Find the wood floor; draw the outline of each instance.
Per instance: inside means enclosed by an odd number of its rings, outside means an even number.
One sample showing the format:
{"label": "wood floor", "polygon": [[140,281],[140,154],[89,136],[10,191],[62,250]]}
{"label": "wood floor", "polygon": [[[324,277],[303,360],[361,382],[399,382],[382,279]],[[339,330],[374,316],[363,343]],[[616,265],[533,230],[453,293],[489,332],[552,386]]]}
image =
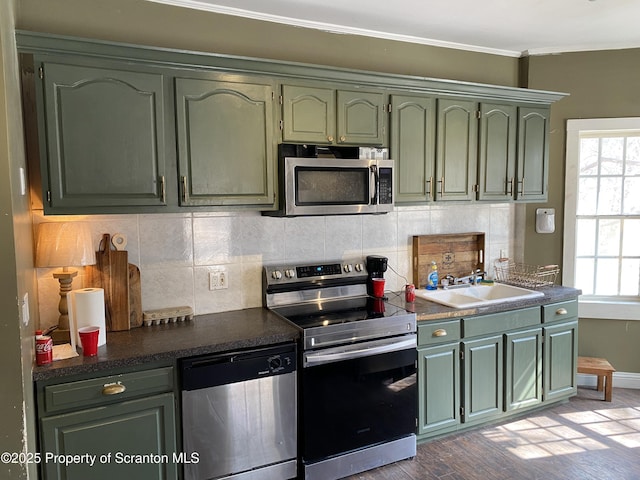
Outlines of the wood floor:
{"label": "wood floor", "polygon": [[614,388],[612,403],[602,401],[602,393],[586,387],[578,389],[578,395],[566,403],[505,422],[454,435],[420,445],[415,458],[349,477],[350,480],[549,480],[640,480],[640,390]]}

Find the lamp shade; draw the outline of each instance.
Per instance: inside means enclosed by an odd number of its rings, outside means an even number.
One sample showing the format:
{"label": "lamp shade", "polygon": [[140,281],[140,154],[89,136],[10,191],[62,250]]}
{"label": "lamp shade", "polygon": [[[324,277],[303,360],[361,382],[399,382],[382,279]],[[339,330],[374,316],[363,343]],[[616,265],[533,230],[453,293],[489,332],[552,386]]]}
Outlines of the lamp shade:
{"label": "lamp shade", "polygon": [[53,223],[43,223],[39,225],[38,230],[36,249],[36,267],[62,267],[91,265],[96,263],[95,253],[88,224],[83,222],[72,222],[68,223],[57,222]]}

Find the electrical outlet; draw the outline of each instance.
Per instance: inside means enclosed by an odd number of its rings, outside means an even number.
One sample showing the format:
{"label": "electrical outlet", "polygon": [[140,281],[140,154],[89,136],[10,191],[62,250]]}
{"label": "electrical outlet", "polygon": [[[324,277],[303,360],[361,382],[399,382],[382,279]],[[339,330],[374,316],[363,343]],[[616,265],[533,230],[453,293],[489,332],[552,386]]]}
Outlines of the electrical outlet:
{"label": "electrical outlet", "polygon": [[228,281],[226,269],[222,267],[219,267],[209,272],[209,288],[211,291],[215,290],[224,289],[228,289]]}

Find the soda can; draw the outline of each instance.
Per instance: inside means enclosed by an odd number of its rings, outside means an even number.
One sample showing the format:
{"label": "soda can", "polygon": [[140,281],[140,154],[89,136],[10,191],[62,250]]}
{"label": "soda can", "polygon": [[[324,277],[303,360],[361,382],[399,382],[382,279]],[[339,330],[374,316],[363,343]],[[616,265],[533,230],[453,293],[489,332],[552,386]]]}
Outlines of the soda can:
{"label": "soda can", "polygon": [[45,365],[51,363],[53,360],[53,342],[51,337],[49,336],[42,335],[42,332],[38,330],[36,333],[35,347],[36,351],[36,364],[40,366],[41,365]]}
{"label": "soda can", "polygon": [[415,300],[415,286],[412,284],[407,284],[405,287],[405,301],[409,303],[413,303]]}

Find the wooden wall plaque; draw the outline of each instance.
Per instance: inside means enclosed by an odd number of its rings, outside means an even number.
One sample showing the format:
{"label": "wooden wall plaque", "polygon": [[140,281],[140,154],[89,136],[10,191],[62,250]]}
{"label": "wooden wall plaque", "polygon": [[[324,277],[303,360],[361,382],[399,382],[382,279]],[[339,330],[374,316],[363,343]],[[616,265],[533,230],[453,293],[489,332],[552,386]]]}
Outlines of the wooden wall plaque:
{"label": "wooden wall plaque", "polygon": [[425,288],[427,277],[431,268],[431,262],[435,261],[438,267],[439,280],[446,276],[461,277],[467,276],[477,269],[485,270],[484,258],[485,248],[485,234],[480,232],[413,236],[413,282],[416,288]]}

